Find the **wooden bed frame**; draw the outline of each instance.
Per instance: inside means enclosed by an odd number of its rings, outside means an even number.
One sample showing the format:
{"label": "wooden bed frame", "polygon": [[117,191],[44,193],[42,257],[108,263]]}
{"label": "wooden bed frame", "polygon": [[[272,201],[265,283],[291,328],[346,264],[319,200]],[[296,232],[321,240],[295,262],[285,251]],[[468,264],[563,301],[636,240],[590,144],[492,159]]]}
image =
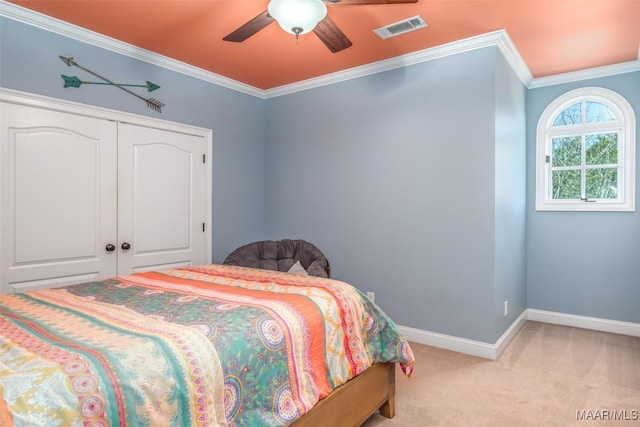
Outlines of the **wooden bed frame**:
{"label": "wooden bed frame", "polygon": [[295,427],[342,426],[361,426],[371,415],[380,410],[381,415],[387,418],[393,418],[395,414],[395,363],[383,363],[374,365],[367,370],[332,392],[298,420],[290,426]]}

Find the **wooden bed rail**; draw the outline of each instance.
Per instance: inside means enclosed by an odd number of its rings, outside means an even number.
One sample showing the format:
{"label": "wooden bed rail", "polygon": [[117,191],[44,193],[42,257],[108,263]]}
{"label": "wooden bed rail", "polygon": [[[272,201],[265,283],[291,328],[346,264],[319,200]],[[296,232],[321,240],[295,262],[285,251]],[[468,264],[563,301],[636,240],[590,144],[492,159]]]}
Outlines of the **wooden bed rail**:
{"label": "wooden bed rail", "polygon": [[373,414],[379,410],[381,415],[387,418],[393,418],[395,414],[395,364],[391,363],[375,364],[369,369],[338,388],[321,401],[302,417],[290,426],[295,427],[346,426],[356,427],[361,425]]}

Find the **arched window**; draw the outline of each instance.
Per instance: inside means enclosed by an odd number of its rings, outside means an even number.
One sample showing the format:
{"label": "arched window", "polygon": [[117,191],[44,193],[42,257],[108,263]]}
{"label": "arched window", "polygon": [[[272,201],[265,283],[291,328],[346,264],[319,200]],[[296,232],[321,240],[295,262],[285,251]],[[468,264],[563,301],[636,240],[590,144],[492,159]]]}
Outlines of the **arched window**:
{"label": "arched window", "polygon": [[604,88],[589,87],[571,91],[557,98],[545,109],[538,123],[537,132],[536,171],[536,209],[559,211],[635,211],[635,116],[631,105],[620,94]]}

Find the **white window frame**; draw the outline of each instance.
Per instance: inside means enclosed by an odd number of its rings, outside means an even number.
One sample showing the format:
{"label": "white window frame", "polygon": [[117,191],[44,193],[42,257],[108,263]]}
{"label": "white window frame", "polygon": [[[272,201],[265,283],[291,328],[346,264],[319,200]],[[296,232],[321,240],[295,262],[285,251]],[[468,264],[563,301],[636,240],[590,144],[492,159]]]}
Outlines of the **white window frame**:
{"label": "white window frame", "polygon": [[[536,140],[536,211],[635,211],[635,171],[636,121],[633,109],[626,99],[614,91],[598,87],[585,87],[568,92],[553,100],[542,114],[538,122]],[[551,162],[547,161],[552,154],[552,141],[553,137],[597,132],[618,133],[618,198],[610,200],[601,199],[595,200],[568,199],[564,200],[552,199]],[[585,101],[596,102],[607,106],[616,116],[616,121],[585,123],[554,128],[553,124],[557,116],[568,107]]]}

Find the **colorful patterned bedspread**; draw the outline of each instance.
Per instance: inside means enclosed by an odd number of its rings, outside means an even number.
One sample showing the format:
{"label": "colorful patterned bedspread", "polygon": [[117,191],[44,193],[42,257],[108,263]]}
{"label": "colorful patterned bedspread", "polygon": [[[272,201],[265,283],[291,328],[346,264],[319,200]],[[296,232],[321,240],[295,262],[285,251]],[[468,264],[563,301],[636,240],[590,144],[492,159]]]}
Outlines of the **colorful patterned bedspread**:
{"label": "colorful patterned bedspread", "polygon": [[355,288],[334,280],[233,266],[211,265],[137,274],[62,288],[11,295],[0,295],[0,423],[4,426],[246,426],[291,424],[335,388],[378,362],[398,362],[409,375],[414,361],[410,347],[390,319]]}

